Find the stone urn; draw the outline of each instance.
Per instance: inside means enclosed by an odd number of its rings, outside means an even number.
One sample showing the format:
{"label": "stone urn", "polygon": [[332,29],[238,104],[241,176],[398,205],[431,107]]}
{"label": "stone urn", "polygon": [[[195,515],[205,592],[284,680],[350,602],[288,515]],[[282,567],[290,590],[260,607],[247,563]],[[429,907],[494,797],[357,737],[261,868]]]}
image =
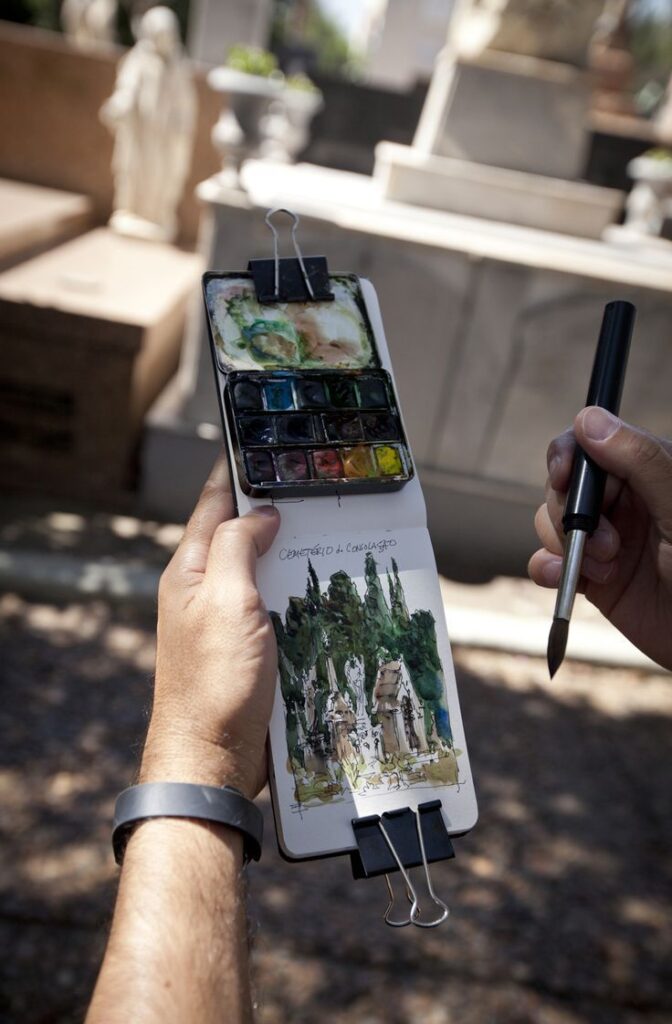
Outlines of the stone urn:
{"label": "stone urn", "polygon": [[287,84],[278,98],[273,100],[264,121],[262,128],[265,138],[262,144],[262,152],[264,156],[281,162],[291,163],[306,146],[309,139],[311,121],[324,105],[322,93],[314,88],[299,88]]}
{"label": "stone urn", "polygon": [[634,180],[635,184],[627,200],[626,209],[625,228],[631,233],[655,238],[660,236],[666,223],[672,220],[672,153],[661,150],[643,154],[629,162],[627,169],[629,176]]}
{"label": "stone urn", "polygon": [[221,114],[211,133],[212,143],[222,159],[221,182],[228,186],[240,186],[239,175],[241,165],[246,158],[264,155],[265,130],[264,126],[272,104],[280,100],[285,90],[283,77],[255,75],[227,67],[217,67],[209,72],[207,80],[210,87],[225,97],[225,103]]}

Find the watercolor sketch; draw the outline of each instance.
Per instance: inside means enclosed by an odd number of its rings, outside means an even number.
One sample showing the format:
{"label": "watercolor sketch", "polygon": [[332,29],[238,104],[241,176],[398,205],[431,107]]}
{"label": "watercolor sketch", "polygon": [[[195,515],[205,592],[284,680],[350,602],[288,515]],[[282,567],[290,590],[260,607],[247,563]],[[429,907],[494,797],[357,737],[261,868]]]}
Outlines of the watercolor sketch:
{"label": "watercolor sketch", "polygon": [[309,561],[305,597],[290,597],[284,620],[276,612],[271,613],[278,646],[280,683],[284,706],[288,753],[287,768],[294,778],[294,811],[346,798],[353,793],[373,796],[418,785],[457,785],[459,750],[455,749],[445,694],[444,674],[438,650],[434,615],[426,609],[409,612],[397,564],[393,558],[387,573],[387,599],[373,554],[365,554],[363,597],[347,571],[334,572],[324,593]]}
{"label": "watercolor sketch", "polygon": [[289,367],[351,369],[376,365],[375,349],[371,330],[364,307],[358,280],[350,275],[332,275],[329,280],[335,297],[333,302],[261,304],[257,302],[252,280],[244,277],[210,277],[206,285],[206,302],[218,358],[224,369],[276,369]]}

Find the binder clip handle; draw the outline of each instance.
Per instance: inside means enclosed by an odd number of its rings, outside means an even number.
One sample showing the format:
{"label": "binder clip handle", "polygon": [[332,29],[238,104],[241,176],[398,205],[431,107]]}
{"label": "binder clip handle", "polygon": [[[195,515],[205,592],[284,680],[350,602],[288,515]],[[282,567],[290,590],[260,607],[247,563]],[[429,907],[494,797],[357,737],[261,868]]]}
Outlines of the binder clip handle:
{"label": "binder clip handle", "polygon": [[439,909],[438,915],[430,920],[422,920],[418,895],[408,872],[403,864],[391,839],[381,820],[379,827],[406,885],[407,896],[412,905],[408,918],[400,921],[392,919],[391,915],[394,905],[394,898],[389,876],[385,875],[390,897],[390,901],[384,915],[385,922],[392,927],[399,927],[410,924],[425,928],[436,927],[445,921],[449,915],[450,911],[447,905],[436,895],[431,878],[424,842],[420,810],[418,807],[415,812],[416,829],[420,847],[427,890],[432,901]]}
{"label": "binder clip handle", "polygon": [[[357,846],[352,855],[353,875],[357,878],[385,875],[389,896],[388,906],[384,914],[385,923],[393,927],[401,927],[410,924],[420,927],[436,927],[449,916],[449,907],[436,895],[429,870],[429,863],[454,857],[454,851],[442,817],[440,799],[420,804],[414,812],[408,807],[353,820],[352,824]],[[428,895],[439,911],[434,918],[423,920],[418,894],[409,872],[411,868],[422,866]],[[389,875],[398,871],[403,879],[410,910],[404,918],[393,918],[394,894]]]}
{"label": "binder clip handle", "polygon": [[[295,212],[283,207],[277,207],[268,211],[264,219],[273,236],[273,259],[255,259],[249,261],[248,269],[253,279],[257,298],[260,303],[333,301],[335,296],[331,290],[327,262],[324,256],[303,257],[296,234],[300,218]],[[279,234],[272,218],[281,213],[291,218],[291,235],[294,257],[281,258],[279,254]]]}
{"label": "binder clip handle", "polygon": [[273,216],[280,213],[286,214],[292,219],[291,234],[292,243],[299,265],[305,286],[311,300],[315,298],[313,288],[308,275],[296,235],[296,231],[299,223],[299,216],[294,212],[286,208],[277,207],[268,211],[265,217],[265,222],[271,230],[273,236],[274,282],[274,293],[277,300],[280,294],[280,272],[279,239],[278,232],[272,221]]}

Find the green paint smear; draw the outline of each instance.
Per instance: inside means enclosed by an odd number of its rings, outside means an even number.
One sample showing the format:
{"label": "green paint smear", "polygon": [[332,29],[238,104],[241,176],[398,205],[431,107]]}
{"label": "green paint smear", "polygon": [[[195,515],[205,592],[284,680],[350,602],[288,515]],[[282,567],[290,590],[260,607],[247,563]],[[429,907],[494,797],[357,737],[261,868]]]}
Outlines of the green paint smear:
{"label": "green paint smear", "polygon": [[255,319],[252,324],[242,327],[241,334],[252,355],[259,364],[264,366],[279,365],[295,365],[301,361],[301,352],[302,346],[300,337],[293,324],[288,321],[278,320]]}
{"label": "green paint smear", "polygon": [[[250,316],[257,309],[262,312],[253,295],[245,294],[226,300],[227,313],[240,332],[240,338],[228,343],[241,351],[247,350],[252,359],[262,368],[271,369],[280,366],[291,366],[309,368],[319,368],[325,365],[323,358],[311,358],[309,340],[288,319],[266,318],[261,314],[250,322]],[[370,366],[373,353],[367,330],[362,320],[363,314],[358,286],[346,277],[337,277],[333,279],[338,282],[351,296],[357,307],[355,311],[340,306],[341,315],[352,321],[359,334],[360,356],[357,360],[344,356],[343,365],[354,366]],[[227,358],[227,347],[216,326],[216,319],[210,312],[217,346]],[[331,364],[334,368],[340,364]]]}

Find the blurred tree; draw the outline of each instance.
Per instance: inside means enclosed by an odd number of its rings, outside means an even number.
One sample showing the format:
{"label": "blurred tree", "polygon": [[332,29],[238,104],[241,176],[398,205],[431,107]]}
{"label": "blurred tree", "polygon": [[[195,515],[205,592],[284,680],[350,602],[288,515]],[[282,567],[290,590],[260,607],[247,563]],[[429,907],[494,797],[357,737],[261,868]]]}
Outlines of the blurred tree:
{"label": "blurred tree", "polygon": [[672,70],[672,0],[633,0],[630,13],[630,27],[631,49],[636,65],[637,86],[642,89],[652,82],[664,87]]}
{"label": "blurred tree", "polygon": [[354,78],[358,71],[357,62],[344,35],[337,25],[323,12],[317,0],[275,0],[270,47],[277,54],[284,71],[291,73],[298,71],[317,71]]}

